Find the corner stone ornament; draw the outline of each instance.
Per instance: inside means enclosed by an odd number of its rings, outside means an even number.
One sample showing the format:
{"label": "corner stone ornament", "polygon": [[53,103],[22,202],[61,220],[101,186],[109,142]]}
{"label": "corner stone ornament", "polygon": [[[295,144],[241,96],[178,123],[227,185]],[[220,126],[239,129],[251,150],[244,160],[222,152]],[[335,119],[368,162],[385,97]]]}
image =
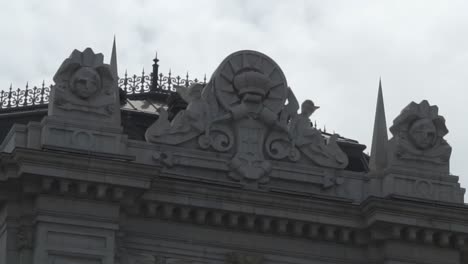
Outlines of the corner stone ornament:
{"label": "corner stone ornament", "polygon": [[411,166],[416,168],[420,166],[430,166],[429,169],[438,171],[447,172],[451,153],[451,148],[443,137],[448,133],[444,118],[438,115],[438,106],[432,106],[424,99],[420,104],[413,102],[403,109],[398,117],[394,120],[393,125],[390,130],[394,137],[390,141],[390,151],[392,152],[390,156],[393,162],[404,166]]}
{"label": "corner stone ornament", "polygon": [[293,162],[313,163],[319,166],[341,169],[347,167],[348,159],[336,143],[337,136],[333,134],[328,141],[311,124],[309,117],[318,108],[308,99],[302,105],[301,114],[297,113],[299,105],[292,91],[288,86],[284,75],[278,65],[266,55],[253,51],[239,51],[228,56],[215,71],[210,81],[206,86],[195,84],[187,88],[180,87],[176,90],[188,103],[186,110],[179,112],[170,123],[167,118],[168,113],[161,107],[159,119],[146,131],[145,137],[148,142],[161,144],[193,146],[194,141],[203,149],[233,154],[228,164],[230,171],[229,176],[236,181],[255,181],[261,183],[267,183],[272,166],[271,159]]}
{"label": "corner stone ornament", "polygon": [[74,50],[68,58],[63,61],[53,78],[55,83],[51,88],[50,99],[48,107],[48,114],[42,122],[43,129],[41,142],[42,148],[57,149],[74,149],[74,151],[92,153],[105,153],[113,155],[126,156],[125,159],[133,159],[125,154],[127,136],[122,134],[122,127],[120,109],[119,89],[117,85],[117,77],[116,56],[114,51],[110,64],[105,64],[102,53],[94,53],[91,48],[87,48],[83,51]]}
{"label": "corner stone ornament", "polygon": [[108,119],[112,114],[118,110],[118,105],[115,104],[115,79],[109,65],[103,63],[103,55],[94,53],[89,47],[82,52],[74,50],[68,59],[64,61],[53,78],[56,85],[52,89],[50,109],[51,107],[51,115],[72,116],[78,118],[84,114],[88,120],[90,116],[96,116],[96,119]]}

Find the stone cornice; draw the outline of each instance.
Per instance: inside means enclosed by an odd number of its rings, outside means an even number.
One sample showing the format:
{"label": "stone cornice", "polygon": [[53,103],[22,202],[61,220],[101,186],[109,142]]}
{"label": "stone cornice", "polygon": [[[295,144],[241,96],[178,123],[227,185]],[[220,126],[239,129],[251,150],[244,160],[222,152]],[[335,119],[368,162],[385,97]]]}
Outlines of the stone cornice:
{"label": "stone cornice", "polygon": [[[31,195],[47,194],[82,199],[116,203],[122,207],[126,213],[134,217],[156,218],[165,221],[234,230],[307,239],[322,240],[361,246],[378,241],[401,240],[438,246],[459,248],[465,245],[468,232],[468,208],[462,205],[396,197],[377,198],[372,196],[360,204],[353,200],[337,196],[333,190],[319,194],[313,192],[278,187],[273,184],[260,188],[246,188],[232,181],[221,179],[210,181],[193,175],[193,167],[181,170],[184,166],[179,162],[175,168],[163,163],[144,164],[121,159],[50,150],[40,150],[17,147],[9,154],[4,154],[3,166],[15,166],[15,175],[3,176],[6,180],[21,177],[22,192]],[[196,156],[186,152],[178,158],[196,158],[217,163],[219,157]],[[46,210],[43,217],[53,217],[53,213]],[[158,152],[152,147],[145,151]],[[290,171],[302,170],[296,168]]]}
{"label": "stone cornice", "polygon": [[85,181],[115,185],[119,185],[124,187],[148,189],[151,181],[157,174],[157,167],[142,164],[133,163],[90,155],[77,154],[73,153],[65,153],[61,151],[46,151],[30,149],[16,148],[11,155],[13,159],[17,162],[18,170],[18,176],[25,175],[39,175]]}
{"label": "stone cornice", "polygon": [[147,202],[144,208],[135,217],[155,218],[164,221],[172,221],[189,224],[241,231],[278,236],[285,236],[296,238],[320,240],[364,246],[379,241],[397,240],[443,247],[461,248],[465,246],[468,236],[468,232],[459,232],[442,228],[418,226],[410,223],[406,224],[386,222],[367,226],[351,227],[314,220],[306,221],[289,218],[251,213],[243,213],[232,211],[211,209],[175,204],[156,202]]}

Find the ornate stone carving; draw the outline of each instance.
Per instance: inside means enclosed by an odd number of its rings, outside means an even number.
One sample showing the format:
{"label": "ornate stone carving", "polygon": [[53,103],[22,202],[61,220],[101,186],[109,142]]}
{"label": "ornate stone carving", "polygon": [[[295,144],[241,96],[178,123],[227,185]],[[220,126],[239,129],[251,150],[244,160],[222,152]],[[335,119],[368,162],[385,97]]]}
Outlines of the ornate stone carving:
{"label": "ornate stone carving", "polygon": [[168,122],[166,110],[161,108],[159,119],[146,132],[146,140],[153,143],[192,146],[196,144],[203,149],[229,153],[233,155],[228,165],[231,170],[229,175],[233,180],[264,183],[269,180],[269,174],[272,168],[271,160],[287,160],[298,163],[304,155],[304,162],[312,162],[320,166],[335,168],[344,168],[348,163],[347,157],[336,144],[337,135],[326,140],[319,131],[312,127],[308,117],[317,109],[309,99],[303,103],[301,115],[297,113],[299,105],[292,91],[287,85],[285,77],[277,64],[265,55],[254,51],[241,51],[228,56],[217,69],[207,85],[195,84],[187,88],[180,87],[176,90],[188,103],[187,109],[178,113],[172,122]]}
{"label": "ornate stone carving", "polygon": [[264,260],[264,257],[260,255],[255,255],[238,252],[231,252],[226,255],[226,263],[229,264],[262,264]]}
{"label": "ornate stone carving", "polygon": [[178,113],[170,123],[168,120],[168,113],[164,108],[160,108],[159,111],[160,116],[154,124],[147,129],[145,136],[147,141],[157,143],[163,143],[175,145],[185,142],[199,135],[206,130],[209,119],[207,102],[201,98],[201,93],[204,86],[200,84],[196,83],[187,88],[183,87],[176,87],[177,91],[188,104],[186,109]]}
{"label": "ornate stone carving", "polygon": [[33,231],[32,227],[28,226],[19,226],[17,232],[17,248],[20,249],[33,249]]}
{"label": "ornate stone carving", "polygon": [[390,150],[392,153],[391,157],[395,162],[399,161],[404,162],[411,166],[417,166],[417,164],[431,164],[440,168],[444,168],[448,173],[448,165],[451,152],[451,147],[443,138],[448,132],[446,127],[444,118],[438,115],[438,110],[437,106],[431,106],[425,99],[421,103],[417,104],[413,102],[403,109],[399,116],[394,120],[393,125],[390,130],[394,137],[390,141],[391,145]]}
{"label": "ornate stone carving", "polygon": [[52,88],[51,95],[51,101],[49,105],[49,115],[58,115],[81,119],[92,119],[105,120],[110,119],[119,110],[118,99],[118,89],[116,89],[115,75],[114,77],[109,65],[103,63],[103,55],[94,53],[89,47],[82,52],[74,50],[68,59],[63,62],[54,77],[55,84]]}
{"label": "ornate stone carving", "polygon": [[305,100],[301,106],[301,114],[294,116],[289,124],[293,145],[298,147],[304,155],[305,155],[316,164],[326,167],[331,167],[344,168],[348,163],[348,159],[345,153],[342,152],[336,142],[338,137],[336,134],[331,136],[328,140],[325,140],[319,131],[312,126],[309,118],[319,107],[314,105],[314,103],[310,100]]}
{"label": "ornate stone carving", "polygon": [[159,161],[163,164],[168,167],[172,167],[174,164],[174,160],[172,154],[173,153],[167,152],[155,151],[152,156],[153,160],[158,161]]}

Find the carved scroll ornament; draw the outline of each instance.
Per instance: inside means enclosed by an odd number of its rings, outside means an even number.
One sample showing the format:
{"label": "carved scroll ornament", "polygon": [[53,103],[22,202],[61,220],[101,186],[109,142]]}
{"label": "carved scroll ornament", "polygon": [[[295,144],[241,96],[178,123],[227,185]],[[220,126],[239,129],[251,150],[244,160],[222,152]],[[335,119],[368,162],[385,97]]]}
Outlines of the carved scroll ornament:
{"label": "carved scroll ornament", "polygon": [[198,144],[199,148],[221,152],[232,153],[232,158],[228,164],[231,169],[230,175],[233,180],[256,181],[262,183],[267,182],[272,168],[271,160],[283,160],[293,162],[311,162],[319,166],[334,168],[345,168],[349,160],[336,143],[337,136],[331,136],[327,141],[319,131],[312,127],[309,117],[317,108],[309,99],[302,104],[302,112],[298,114],[299,105],[292,91],[287,85],[285,77],[277,64],[267,56],[254,51],[241,51],[228,56],[217,69],[207,85],[195,84],[186,89],[180,87],[177,91],[188,103],[187,109],[178,113],[172,121],[168,122],[166,110],[160,108],[160,118],[145,132],[147,141],[160,144],[179,145],[194,141]]}

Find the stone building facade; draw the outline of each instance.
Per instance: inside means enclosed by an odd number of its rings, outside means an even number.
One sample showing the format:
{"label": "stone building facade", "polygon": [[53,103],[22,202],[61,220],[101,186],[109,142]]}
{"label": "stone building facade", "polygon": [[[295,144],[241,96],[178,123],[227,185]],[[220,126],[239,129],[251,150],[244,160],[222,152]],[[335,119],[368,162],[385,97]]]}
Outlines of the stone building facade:
{"label": "stone building facade", "polygon": [[[255,51],[239,51],[228,56],[214,72],[206,84],[195,83],[187,87],[177,87],[177,92],[187,104],[186,108],[171,116],[166,106],[151,115],[121,109],[121,95],[117,83],[117,60],[115,48],[109,64],[104,63],[103,56],[88,49],[74,52],[62,63],[54,77],[48,108],[37,112],[30,110],[0,115],[0,122],[12,123],[0,146],[0,264],[212,264],[228,263],[233,264],[458,264],[467,263],[468,209],[463,200],[465,190],[458,184],[458,177],[448,173],[451,148],[444,138],[448,131],[437,107],[425,101],[409,104],[394,120],[390,130],[392,137],[388,140],[382,93],[379,88],[371,158],[363,153],[364,146],[353,140],[318,130],[311,123],[309,117],[319,108],[310,100],[298,103],[279,66],[270,57]],[[139,122],[146,125],[142,131],[132,125]]]}

